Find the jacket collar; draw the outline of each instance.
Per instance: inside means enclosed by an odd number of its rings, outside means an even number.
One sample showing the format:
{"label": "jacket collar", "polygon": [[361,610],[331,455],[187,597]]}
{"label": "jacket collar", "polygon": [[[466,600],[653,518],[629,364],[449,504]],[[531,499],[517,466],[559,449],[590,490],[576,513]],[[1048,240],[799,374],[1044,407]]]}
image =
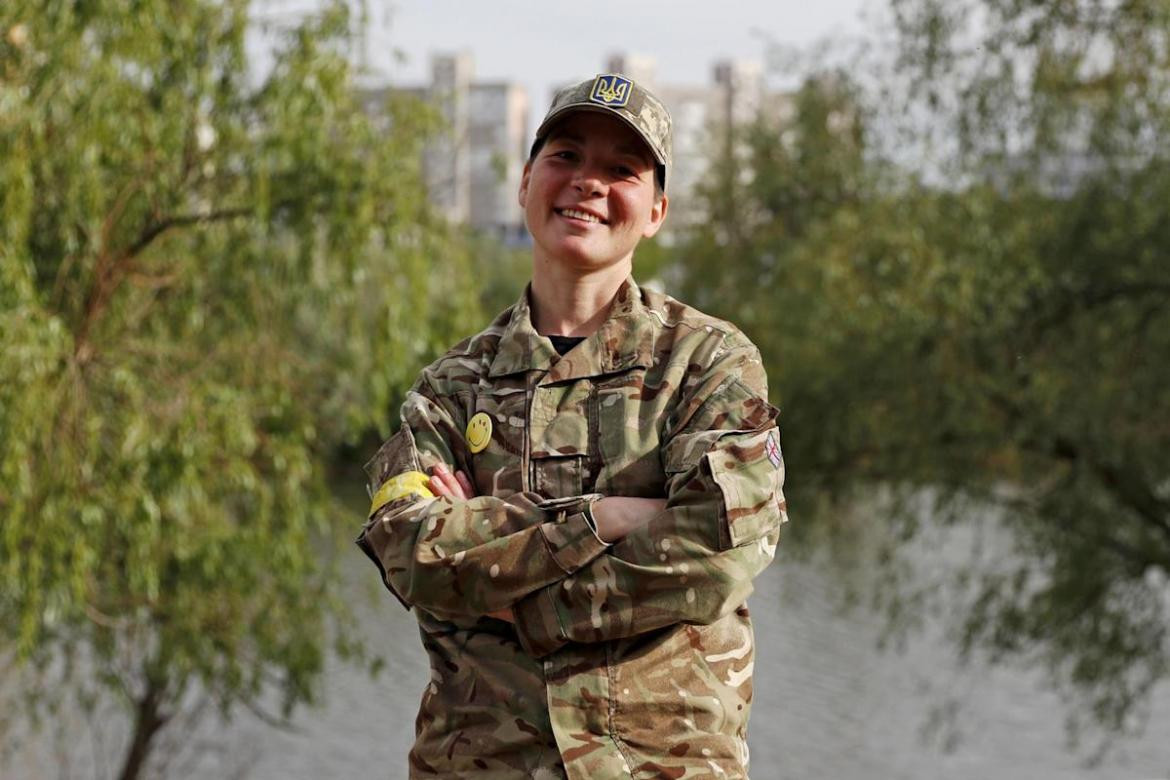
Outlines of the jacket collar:
{"label": "jacket collar", "polygon": [[547,337],[537,333],[532,323],[529,285],[514,306],[498,345],[496,355],[489,369],[489,376],[496,377],[512,373],[539,370],[549,372],[540,383],[544,384],[621,371],[637,366],[648,368],[652,362],[654,331],[652,317],[643,300],[641,291],[632,277],[628,277],[617,291],[609,316],[596,331],[564,356],[559,356]]}

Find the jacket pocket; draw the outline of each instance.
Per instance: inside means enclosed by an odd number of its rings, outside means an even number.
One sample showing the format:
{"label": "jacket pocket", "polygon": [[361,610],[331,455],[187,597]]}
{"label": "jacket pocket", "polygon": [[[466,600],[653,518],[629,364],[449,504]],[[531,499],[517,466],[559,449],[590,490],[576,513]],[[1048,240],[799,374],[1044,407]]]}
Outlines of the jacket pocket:
{"label": "jacket pocket", "polygon": [[781,520],[779,499],[783,468],[776,427],[752,433],[733,434],[722,437],[716,446],[704,455],[707,470],[719,490],[721,499],[721,548],[728,549],[755,542],[779,527]]}
{"label": "jacket pocket", "polygon": [[589,382],[582,380],[570,386],[555,388],[539,388],[537,392],[558,393],[546,399],[543,413],[552,415],[533,423],[530,433],[531,439],[530,461],[531,465],[532,489],[546,499],[557,499],[578,496],[591,489],[595,475],[590,473],[591,455],[597,450],[589,414]]}
{"label": "jacket pocket", "polygon": [[474,413],[487,415],[491,423],[488,442],[480,451],[470,454],[470,474],[478,495],[505,496],[523,490],[522,467],[524,440],[527,435],[526,417],[527,413],[526,393],[523,384],[503,386],[487,389],[475,398]]}
{"label": "jacket pocket", "polygon": [[586,458],[582,455],[559,455],[546,457],[532,457],[534,481],[533,490],[545,499],[559,499],[583,495],[586,466]]}

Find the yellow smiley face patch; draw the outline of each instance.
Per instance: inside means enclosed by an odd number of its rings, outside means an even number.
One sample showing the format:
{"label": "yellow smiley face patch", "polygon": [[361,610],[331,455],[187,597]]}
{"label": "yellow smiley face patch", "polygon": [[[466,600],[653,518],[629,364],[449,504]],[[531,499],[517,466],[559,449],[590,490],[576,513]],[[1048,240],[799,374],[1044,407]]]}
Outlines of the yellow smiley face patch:
{"label": "yellow smiley face patch", "polygon": [[490,440],[492,432],[492,422],[490,416],[482,411],[472,417],[467,426],[465,436],[471,454],[479,453],[486,448]]}

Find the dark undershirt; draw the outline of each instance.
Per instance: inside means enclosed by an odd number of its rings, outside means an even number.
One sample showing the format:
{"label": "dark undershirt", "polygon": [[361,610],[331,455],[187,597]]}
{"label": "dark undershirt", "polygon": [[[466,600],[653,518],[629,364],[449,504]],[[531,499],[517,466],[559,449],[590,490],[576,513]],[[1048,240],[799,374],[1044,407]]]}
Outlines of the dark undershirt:
{"label": "dark undershirt", "polygon": [[564,355],[575,346],[584,340],[585,337],[570,337],[555,335],[550,335],[549,338],[559,355]]}

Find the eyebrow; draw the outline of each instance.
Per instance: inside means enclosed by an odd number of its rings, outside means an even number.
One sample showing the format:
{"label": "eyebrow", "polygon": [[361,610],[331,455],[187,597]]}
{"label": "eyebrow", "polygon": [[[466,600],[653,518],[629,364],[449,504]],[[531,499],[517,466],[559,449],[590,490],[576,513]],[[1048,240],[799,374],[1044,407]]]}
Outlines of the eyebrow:
{"label": "eyebrow", "polygon": [[[645,162],[654,163],[653,154],[647,149],[640,145],[631,145],[623,143],[617,146],[616,150],[619,154],[636,157]],[[566,132],[557,132],[549,136],[547,143],[552,143],[558,140],[565,140],[580,144],[584,144],[585,140],[584,136],[577,132],[570,131]]]}
{"label": "eyebrow", "polygon": [[653,155],[646,149],[642,146],[634,146],[624,144],[617,146],[617,152],[637,157],[647,161],[653,161]]}
{"label": "eyebrow", "polygon": [[549,135],[548,140],[550,143],[554,141],[563,139],[580,143],[584,143],[584,136],[579,133],[560,130],[554,132]]}

